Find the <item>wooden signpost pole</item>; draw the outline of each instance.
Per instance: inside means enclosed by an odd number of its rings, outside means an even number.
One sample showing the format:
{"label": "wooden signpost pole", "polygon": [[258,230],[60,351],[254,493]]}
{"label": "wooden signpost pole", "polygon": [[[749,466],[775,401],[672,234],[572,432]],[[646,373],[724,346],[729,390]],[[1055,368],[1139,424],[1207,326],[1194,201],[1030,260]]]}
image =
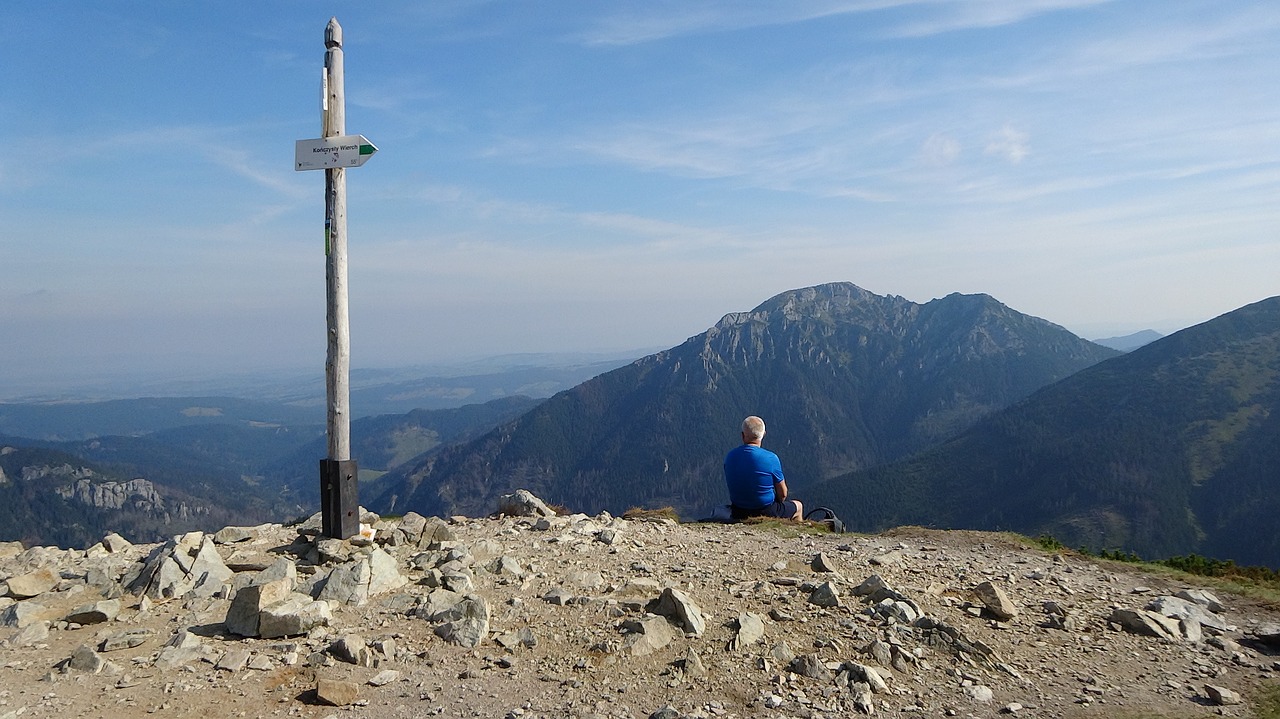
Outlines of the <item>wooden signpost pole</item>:
{"label": "wooden signpost pole", "polygon": [[327,348],[326,371],[328,456],[320,462],[320,481],[323,534],[344,540],[359,532],[358,467],[351,457],[349,372],[350,363],[347,264],[347,217],[346,168],[362,166],[378,149],[363,135],[346,136],[345,128],[344,67],[342,29],[335,18],[331,18],[325,29],[325,55],[322,96],[322,137],[296,141],[295,146],[295,170],[325,170],[325,233],[327,316]]}
{"label": "wooden signpost pole", "polygon": [[[359,506],[356,462],[351,458],[349,373],[350,363],[347,264],[347,202],[345,166],[325,168],[326,223],[327,350],[326,367],[328,458],[321,463],[321,488],[323,531],[326,536],[345,539],[359,532]],[[341,27],[335,18],[331,18],[325,29],[325,68],[322,113],[322,138],[345,136],[344,64]]]}

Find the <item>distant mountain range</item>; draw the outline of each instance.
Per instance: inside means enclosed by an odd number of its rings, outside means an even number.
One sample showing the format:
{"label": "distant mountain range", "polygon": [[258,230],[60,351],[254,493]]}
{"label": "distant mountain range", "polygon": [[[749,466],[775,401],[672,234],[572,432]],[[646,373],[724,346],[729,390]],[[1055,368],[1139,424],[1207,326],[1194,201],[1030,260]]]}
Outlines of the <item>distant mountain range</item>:
{"label": "distant mountain range", "polygon": [[1165,335],[1149,329],[1122,336],[1094,339],[1095,343],[1124,352],[1128,352],[1160,339]]}
{"label": "distant mountain range", "polygon": [[[22,539],[28,543],[87,546],[113,530],[138,541],[155,541],[193,529],[286,520],[315,511],[319,495],[319,461],[328,454],[323,425],[288,426],[246,419],[229,410],[239,404],[200,402],[200,406],[224,406],[223,424],[200,422],[134,436],[107,436],[76,440],[55,440],[0,436],[0,541]],[[526,412],[539,401],[525,397],[508,397],[486,403],[445,410],[417,410],[405,414],[362,418],[352,422],[352,447],[363,475],[377,475],[443,443],[462,441]],[[140,402],[141,408],[156,408],[154,401]]]}
{"label": "distant mountain range", "polygon": [[749,312],[728,314],[713,328],[672,349],[649,356],[560,393],[520,417],[471,442],[446,448],[390,472],[370,502],[379,511],[478,514],[489,510],[498,495],[523,486],[553,502],[584,511],[621,511],[630,506],[672,505],[686,517],[704,516],[724,495],[720,465],[725,451],[738,441],[739,422],[748,414],[760,414],[770,426],[765,444],[781,452],[795,492],[822,479],[895,460],[954,436],[981,418],[1048,384],[1119,353],[1079,338],[1055,324],[1014,311],[986,295],[953,295],[924,304],[876,295],[846,282],[784,292]]}
{"label": "distant mountain range", "polygon": [[869,530],[904,524],[1010,530],[1027,534],[1047,533],[1072,546],[1129,550],[1149,558],[1194,554],[1280,567],[1280,535],[1275,528],[1280,509],[1280,301],[1279,297],[1255,303],[1082,371],[977,424],[949,442],[902,462],[833,478],[810,490],[813,499],[836,506],[853,527]]}
{"label": "distant mountain range", "polygon": [[[1272,298],[1144,345],[1154,332],[1108,339],[1118,350],[1081,339],[1055,324],[1017,312],[986,295],[952,295],[921,304],[837,283],[785,292],[746,312],[735,312],[685,343],[618,366],[618,359],[538,368],[511,357],[494,368],[431,376],[373,372],[353,381],[370,399],[355,407],[400,407],[433,397],[459,406],[382,413],[353,421],[352,436],[365,505],[383,513],[486,514],[500,494],[522,487],[576,512],[669,506],[694,519],[726,501],[720,464],[746,414],[761,414],[770,427],[764,444],[781,455],[793,493],[810,504],[833,506],[853,529],[873,530],[903,524],[1048,533],[1072,546],[1132,550],[1150,558],[1192,553],[1280,567],[1280,539],[1273,527],[1280,510],[1280,298]],[[0,538],[83,546],[113,529],[144,542],[189,529],[287,519],[317,508],[318,462],[325,453],[322,409],[281,390],[250,400],[208,396],[79,403],[0,404],[0,455]],[[516,387],[549,389],[556,381],[566,385],[547,399],[512,395]]]}

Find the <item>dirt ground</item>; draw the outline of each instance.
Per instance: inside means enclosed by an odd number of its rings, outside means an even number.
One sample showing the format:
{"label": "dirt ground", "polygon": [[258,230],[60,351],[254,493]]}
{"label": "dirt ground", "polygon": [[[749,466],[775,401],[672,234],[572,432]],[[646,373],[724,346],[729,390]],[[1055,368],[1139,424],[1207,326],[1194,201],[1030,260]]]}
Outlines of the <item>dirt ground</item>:
{"label": "dirt ground", "polygon": [[[1280,611],[1221,592],[1223,630],[1206,629],[1198,642],[1143,636],[1109,621],[1115,609],[1141,609],[1153,599],[1195,586],[1126,566],[1032,549],[1001,535],[902,529],[878,536],[814,534],[779,526],[684,524],[579,516],[546,520],[508,517],[452,520],[453,542],[489,612],[486,637],[474,648],[449,643],[412,610],[433,588],[418,545],[385,546],[409,584],[371,597],[364,606],[334,605],[330,623],[298,638],[262,639],[231,636],[223,625],[230,601],[223,596],[151,602],[125,592],[120,613],[112,622],[80,625],[52,618],[47,635],[34,640],[18,626],[0,627],[0,719],[59,717],[427,717],[844,717],[871,711],[882,715],[978,717],[1164,717],[1251,716],[1250,702],[1280,682],[1280,649],[1261,642],[1254,632],[1280,620]],[[81,552],[29,551],[0,561],[0,578],[19,576],[42,565],[55,568],[61,578],[54,590],[10,604],[34,602],[58,617],[102,597],[103,590],[85,582],[90,570],[105,563]],[[665,643],[637,650],[633,628],[667,586],[682,591],[706,622],[701,632],[677,628]],[[275,525],[257,529],[252,539],[217,547],[222,557],[288,556],[299,548],[296,529]],[[924,621],[908,621],[852,590],[874,575]],[[170,668],[156,665],[163,647],[184,629],[197,636],[199,658]],[[352,635],[380,650],[360,665],[341,660],[329,649],[337,639]],[[1000,620],[973,591],[985,581],[1000,589],[1016,612]],[[342,707],[325,704],[316,694],[320,680],[348,682]],[[876,691],[850,683],[851,666],[872,666],[885,683]],[[101,652],[102,641],[137,629],[138,646]],[[87,669],[66,666],[81,646],[101,660]],[[1073,618],[1066,628],[1053,628],[1048,601]],[[1218,703],[1207,684],[1237,693],[1242,703]],[[838,605],[815,604],[815,589],[833,586]],[[129,561],[141,561],[156,545],[125,549]],[[496,571],[493,563],[505,556],[519,571]],[[762,637],[746,632],[752,616],[763,624]],[[804,671],[792,658],[814,655]]]}

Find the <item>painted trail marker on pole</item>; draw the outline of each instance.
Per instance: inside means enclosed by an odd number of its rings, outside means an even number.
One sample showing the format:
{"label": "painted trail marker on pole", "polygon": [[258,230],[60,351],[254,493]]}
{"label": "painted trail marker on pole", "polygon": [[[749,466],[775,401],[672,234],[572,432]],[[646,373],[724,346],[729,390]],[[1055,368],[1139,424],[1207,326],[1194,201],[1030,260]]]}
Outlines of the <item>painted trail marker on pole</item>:
{"label": "painted trail marker on pole", "polygon": [[378,149],[362,135],[345,135],[344,60],[342,46],[342,30],[335,17],[330,19],[325,30],[326,51],[322,81],[322,137],[295,142],[295,169],[299,171],[321,169],[325,170],[325,229],[327,316],[327,351],[326,366],[328,458],[320,461],[320,481],[323,534],[328,537],[345,539],[359,533],[358,466],[350,454],[349,368],[350,362],[347,274],[346,168],[362,166]]}

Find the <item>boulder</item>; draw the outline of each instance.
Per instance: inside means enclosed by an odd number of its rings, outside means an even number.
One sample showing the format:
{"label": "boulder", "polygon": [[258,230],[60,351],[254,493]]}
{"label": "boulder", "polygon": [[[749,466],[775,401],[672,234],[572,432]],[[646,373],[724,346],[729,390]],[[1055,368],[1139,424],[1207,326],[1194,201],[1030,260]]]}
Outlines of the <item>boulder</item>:
{"label": "boulder", "polygon": [[228,609],[224,622],[229,633],[247,637],[259,637],[259,626],[261,613],[269,607],[285,601],[293,592],[293,582],[286,577],[272,581],[268,581],[243,587],[237,592]]}
{"label": "boulder", "polygon": [[1181,630],[1176,620],[1170,619],[1151,611],[1115,608],[1108,620],[1131,632],[1157,638],[1173,640],[1181,640]]}
{"label": "boulder", "polygon": [[1237,705],[1243,702],[1241,695],[1234,691],[1224,687],[1207,684],[1204,687],[1207,698],[1214,704],[1220,706]]}
{"label": "boulder", "polygon": [[53,621],[58,619],[62,616],[59,610],[50,608],[31,600],[14,603],[0,612],[0,626],[19,628],[24,628],[33,623],[44,621]]}
{"label": "boulder", "polygon": [[316,698],[320,703],[339,707],[352,705],[359,700],[359,685],[353,682],[321,678],[317,682],[315,692]]}
{"label": "boulder", "polygon": [[832,608],[840,606],[839,591],[833,583],[829,582],[824,582],[812,591],[808,599],[809,603],[822,607]]}
{"label": "boulder", "polygon": [[112,532],[108,534],[101,540],[101,544],[106,551],[112,554],[119,554],[133,547],[134,545],[117,533]]}
{"label": "boulder", "polygon": [[67,622],[83,625],[88,625],[114,621],[119,614],[122,605],[118,599],[110,599],[79,606],[66,615],[63,619]]}
{"label": "boulder", "polygon": [[441,615],[445,622],[436,628],[435,633],[446,641],[466,647],[476,647],[487,637],[489,625],[489,609],[487,601],[478,595],[467,595],[451,610]]}
{"label": "boulder", "polygon": [[701,609],[681,590],[669,587],[649,606],[649,611],[657,615],[666,617],[672,620],[686,632],[691,633],[695,636],[701,636],[705,629],[705,621]]}
{"label": "boulder", "polygon": [[497,512],[510,516],[543,517],[552,517],[556,514],[540,499],[527,490],[520,489],[513,493],[500,496],[498,501]]}
{"label": "boulder", "polygon": [[639,619],[633,619],[623,622],[622,628],[627,634],[622,646],[623,651],[633,656],[638,657],[646,656],[664,647],[676,638],[675,630],[665,618],[654,615],[647,615]]}
{"label": "boulder", "polygon": [[100,673],[107,663],[90,646],[80,645],[66,661],[64,665],[67,670],[95,674]]}
{"label": "boulder", "polygon": [[762,641],[765,635],[765,626],[761,616],[748,612],[743,612],[738,615],[736,622],[738,628],[736,633],[729,643],[729,649],[734,652]]}
{"label": "boulder", "polygon": [[154,551],[147,559],[141,572],[129,585],[129,590],[153,600],[162,600],[193,597],[212,597],[221,591],[224,583],[229,582],[235,573],[226,565],[217,551],[212,538],[200,532],[193,532],[174,538]]}
{"label": "boulder", "polygon": [[264,608],[259,615],[259,636],[263,638],[276,638],[306,634],[314,627],[328,625],[333,617],[328,602],[313,600],[310,596],[296,592],[289,595],[282,601]]}
{"label": "boulder", "polygon": [[38,596],[52,590],[60,580],[59,574],[51,568],[46,567],[12,577],[7,580],[8,590],[8,595],[17,599],[26,599]]}
{"label": "boulder", "polygon": [[999,620],[1006,621],[1013,619],[1018,613],[1016,606],[1012,603],[1002,589],[989,581],[985,581],[974,588],[973,592],[989,613]]}

